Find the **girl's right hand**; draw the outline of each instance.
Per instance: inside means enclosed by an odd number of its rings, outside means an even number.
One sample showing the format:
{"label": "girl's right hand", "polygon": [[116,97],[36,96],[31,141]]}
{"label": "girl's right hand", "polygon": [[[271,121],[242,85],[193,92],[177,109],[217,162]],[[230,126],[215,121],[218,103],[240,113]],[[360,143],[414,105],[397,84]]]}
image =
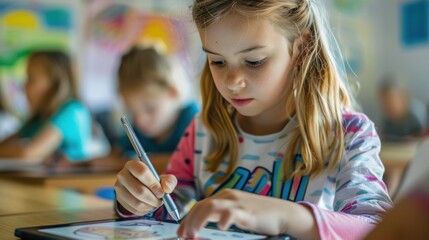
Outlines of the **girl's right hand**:
{"label": "girl's right hand", "polygon": [[136,160],[132,160],[127,162],[122,170],[118,174],[114,189],[115,189],[117,201],[126,209],[130,212],[136,215],[144,215],[150,211],[163,205],[162,198],[165,193],[171,193],[177,185],[177,180],[175,176],[171,175],[160,175],[161,182],[158,182],[148,167],[143,162]]}

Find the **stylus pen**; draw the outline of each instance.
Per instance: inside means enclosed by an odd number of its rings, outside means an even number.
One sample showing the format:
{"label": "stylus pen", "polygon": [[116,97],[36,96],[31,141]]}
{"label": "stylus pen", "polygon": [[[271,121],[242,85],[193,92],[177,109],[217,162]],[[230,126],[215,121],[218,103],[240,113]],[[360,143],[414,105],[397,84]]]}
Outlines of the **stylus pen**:
{"label": "stylus pen", "polygon": [[[124,127],[126,133],[128,137],[140,160],[147,165],[147,166],[151,171],[157,180],[157,181],[161,182],[159,176],[150,161],[147,155],[136,136],[134,131],[131,126],[128,120],[124,115],[121,119],[121,121]],[[163,201],[166,208],[168,212],[174,220],[178,222],[180,220],[180,216],[176,205],[173,200],[169,194],[165,194],[163,197]]]}

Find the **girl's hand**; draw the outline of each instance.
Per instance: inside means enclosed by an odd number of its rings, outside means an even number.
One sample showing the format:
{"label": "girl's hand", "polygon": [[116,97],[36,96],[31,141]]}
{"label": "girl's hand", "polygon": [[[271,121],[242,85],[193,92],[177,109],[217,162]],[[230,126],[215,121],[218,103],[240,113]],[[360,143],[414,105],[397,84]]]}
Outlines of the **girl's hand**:
{"label": "girl's hand", "polygon": [[222,191],[215,195],[198,202],[182,222],[177,232],[178,236],[190,238],[195,238],[198,231],[207,225],[208,222],[217,222],[218,229],[227,230],[233,224],[241,229],[272,236],[284,234],[288,234],[301,239],[319,239],[316,223],[311,212],[308,208],[295,203],[281,199],[259,195],[242,191],[228,189]]}
{"label": "girl's hand", "polygon": [[222,191],[215,195],[198,202],[182,222],[177,232],[178,236],[194,238],[199,230],[206,226],[207,222],[217,222],[218,229],[225,230],[230,228],[233,224],[242,229],[269,235],[278,235],[286,232],[286,221],[289,217],[287,213],[288,202],[282,200],[236,190],[227,189]]}
{"label": "girl's hand", "polygon": [[165,193],[171,193],[177,184],[177,179],[172,175],[160,175],[161,183],[158,182],[148,167],[143,162],[136,160],[132,160],[127,162],[122,170],[118,174],[114,189],[115,189],[117,201],[126,209],[130,212],[136,215],[144,215],[148,212],[163,205],[161,199]]}

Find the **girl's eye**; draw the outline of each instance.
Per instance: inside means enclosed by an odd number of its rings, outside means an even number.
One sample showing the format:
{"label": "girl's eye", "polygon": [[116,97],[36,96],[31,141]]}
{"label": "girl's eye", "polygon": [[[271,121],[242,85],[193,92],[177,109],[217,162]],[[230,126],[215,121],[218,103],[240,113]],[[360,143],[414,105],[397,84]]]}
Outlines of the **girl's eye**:
{"label": "girl's eye", "polygon": [[211,61],[210,64],[214,66],[224,66],[225,65],[225,61],[221,60],[222,61]]}
{"label": "girl's eye", "polygon": [[254,61],[246,61],[246,64],[251,67],[257,67],[263,64],[264,64],[264,63],[266,59],[260,59],[262,60]]}

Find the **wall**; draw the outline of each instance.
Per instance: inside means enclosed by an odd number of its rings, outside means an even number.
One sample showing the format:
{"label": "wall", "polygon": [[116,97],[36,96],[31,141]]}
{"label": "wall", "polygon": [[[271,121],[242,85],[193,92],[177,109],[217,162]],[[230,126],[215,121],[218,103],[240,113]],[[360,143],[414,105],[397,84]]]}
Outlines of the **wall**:
{"label": "wall", "polygon": [[[334,2],[349,2],[346,0],[328,0],[327,5],[333,27],[341,45],[343,46],[342,52],[346,57],[353,58],[353,55],[361,55],[362,64],[361,68],[356,70],[356,76],[353,74],[349,74],[349,80],[353,83],[357,81],[360,85],[360,89],[357,96],[363,110],[371,119],[377,123],[380,121],[380,109],[377,97],[377,88],[382,78],[387,74],[395,74],[403,78],[408,86],[413,96],[425,103],[429,103],[429,94],[427,93],[429,88],[429,43],[412,46],[404,46],[401,39],[401,5],[408,2],[414,2],[419,0],[355,0],[361,3],[360,7],[353,11],[343,11],[336,6]],[[357,45],[361,52],[352,50],[354,45]]]}
{"label": "wall", "polygon": [[385,41],[384,50],[385,62],[384,64],[386,72],[394,72],[404,76],[407,80],[411,93],[418,99],[427,104],[429,103],[429,96],[428,92],[429,86],[429,42],[414,46],[404,46],[400,38],[401,34],[400,30],[401,22],[401,17],[400,6],[405,3],[416,1],[404,0],[383,0],[387,3],[385,4],[386,12],[384,25],[386,29],[384,43]]}
{"label": "wall", "polygon": [[[400,37],[400,28],[401,24],[400,7],[404,2],[412,2],[416,0],[323,0],[326,4],[334,31],[342,48],[343,53],[353,70],[349,72],[348,77],[352,86],[360,85],[357,97],[365,113],[377,123],[380,118],[376,90],[380,80],[384,74],[391,72],[406,76],[410,89],[415,97],[429,104],[429,94],[427,94],[429,73],[429,44],[411,47],[403,47]],[[191,26],[193,26],[188,7],[192,4],[192,0],[109,0],[97,2],[102,3],[108,2],[119,3],[126,3],[135,7],[142,11],[158,11],[165,14],[178,16]],[[94,109],[102,109],[107,106],[111,106],[112,97],[107,99],[106,95],[116,95],[115,87],[110,83],[114,80],[102,80],[90,82],[89,84],[95,83],[96,87],[86,85],[88,77],[84,75],[80,77],[85,82],[82,86],[84,100]],[[85,20],[88,9],[84,6],[86,2],[96,2],[98,1],[81,0],[72,2],[82,17],[76,19],[77,35],[85,35]],[[87,47],[88,43],[83,37],[79,37],[72,42],[71,48],[74,49],[80,63],[84,63],[84,54],[80,54]],[[195,43],[189,48],[192,56],[197,56],[200,52],[199,40],[195,29],[190,28],[189,34]],[[198,80],[198,70],[202,60],[197,57],[193,59],[184,59],[197,68],[191,77],[194,82]],[[47,3],[54,2],[63,4],[70,3],[65,0],[58,1],[50,0],[27,0],[22,2],[33,2]],[[110,94],[97,96],[91,91],[95,89]],[[11,0],[0,0],[0,3],[15,2]],[[106,69],[103,71],[114,71],[114,69]],[[86,69],[84,64],[80,69]]]}
{"label": "wall", "polygon": [[[342,51],[348,71],[348,80],[352,89],[354,89],[357,100],[363,111],[374,121],[378,122],[376,91],[377,81],[380,77],[383,61],[382,49],[383,41],[379,33],[384,21],[384,10],[382,1],[365,0],[353,1],[328,0],[326,3],[333,31],[336,36]],[[347,2],[351,5],[348,7],[340,5],[339,2]]]}

